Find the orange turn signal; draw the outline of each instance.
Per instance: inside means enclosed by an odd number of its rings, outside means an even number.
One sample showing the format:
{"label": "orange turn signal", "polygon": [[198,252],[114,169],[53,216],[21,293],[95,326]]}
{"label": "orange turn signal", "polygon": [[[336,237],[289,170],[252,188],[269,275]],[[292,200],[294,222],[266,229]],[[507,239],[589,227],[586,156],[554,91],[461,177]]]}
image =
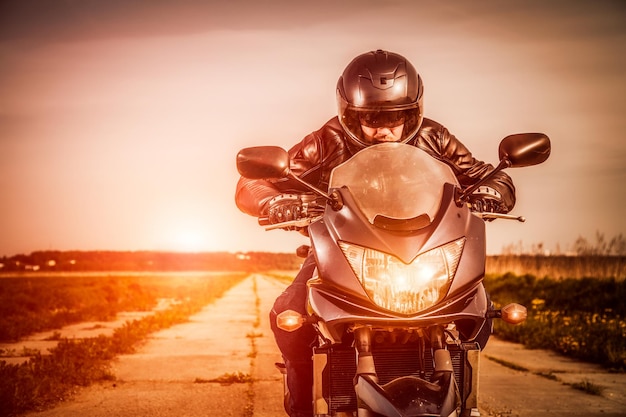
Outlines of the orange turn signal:
{"label": "orange turn signal", "polygon": [[501,319],[508,323],[516,325],[521,323],[525,321],[527,317],[527,309],[522,305],[516,303],[512,303],[507,305],[501,309]]}
{"label": "orange turn signal", "polygon": [[276,320],[277,327],[283,330],[290,332],[294,331],[302,327],[304,320],[303,315],[293,310],[286,310],[277,315]]}

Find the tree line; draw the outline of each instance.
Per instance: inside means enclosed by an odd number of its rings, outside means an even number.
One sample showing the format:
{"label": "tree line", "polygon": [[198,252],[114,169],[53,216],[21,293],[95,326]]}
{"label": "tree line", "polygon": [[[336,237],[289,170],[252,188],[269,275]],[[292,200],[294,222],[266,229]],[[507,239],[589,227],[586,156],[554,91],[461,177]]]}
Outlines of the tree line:
{"label": "tree line", "polygon": [[248,252],[243,253],[217,252],[192,253],[172,252],[140,251],[37,251],[29,254],[20,254],[9,257],[0,257],[0,272],[36,272],[133,271],[247,271],[278,270],[290,270],[299,269],[302,259],[290,253]]}
{"label": "tree line", "polygon": [[[41,272],[49,273],[74,272],[101,272],[112,271],[133,272],[220,271],[242,271],[247,272],[277,270],[298,270],[303,260],[294,253],[252,252],[217,252],[195,253],[140,251],[38,251],[26,255],[22,254],[9,257],[0,257],[0,273],[18,273]],[[626,255],[613,254],[615,245],[600,245],[604,241],[599,239],[595,246],[579,241],[580,252],[573,256],[552,254],[548,257],[543,253],[506,253],[486,257],[486,273],[503,274],[509,272],[517,274],[532,274],[539,277],[549,277],[557,279],[590,277],[626,279]]]}

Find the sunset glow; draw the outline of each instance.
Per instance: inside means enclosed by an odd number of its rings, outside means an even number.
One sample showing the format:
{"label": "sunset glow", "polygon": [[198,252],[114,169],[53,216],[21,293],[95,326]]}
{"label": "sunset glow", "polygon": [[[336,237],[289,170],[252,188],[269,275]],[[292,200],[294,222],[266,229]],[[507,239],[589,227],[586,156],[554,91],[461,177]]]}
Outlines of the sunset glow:
{"label": "sunset glow", "polygon": [[210,242],[210,237],[196,230],[180,230],[172,239],[173,247],[169,249],[182,252],[198,252],[203,251],[206,247],[217,246]]}
{"label": "sunset glow", "polygon": [[[205,2],[186,0],[179,2],[51,2],[38,0],[5,4],[0,13],[0,183],[3,196],[0,220],[0,256],[42,250],[90,250],[291,251],[306,240],[296,233],[266,232],[234,206],[235,154],[245,146],[276,145],[288,148],[335,115],[335,82],[346,64],[359,53],[380,48],[399,52],[411,60],[423,78],[425,115],[446,125],[480,159],[496,163],[498,140],[511,133],[543,131],[552,139],[552,157],[542,166],[509,171],[517,187],[518,202],[513,214],[526,216],[527,223],[496,221],[488,224],[488,253],[498,253],[504,245],[542,243],[551,250],[559,245],[563,251],[581,235],[592,238],[598,230],[610,236],[626,232],[624,183],[626,179],[626,121],[622,111],[626,107],[625,8],[609,1],[449,2],[400,0],[374,3],[358,1],[273,2],[270,8],[263,1]],[[380,25],[380,17],[392,17],[393,24]]]}

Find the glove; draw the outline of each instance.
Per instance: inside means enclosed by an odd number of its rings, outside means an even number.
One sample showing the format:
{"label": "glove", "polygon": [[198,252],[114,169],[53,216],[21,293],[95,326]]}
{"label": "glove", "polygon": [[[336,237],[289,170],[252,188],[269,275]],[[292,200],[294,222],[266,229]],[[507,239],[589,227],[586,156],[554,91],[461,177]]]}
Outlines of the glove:
{"label": "glove", "polygon": [[300,219],[302,215],[302,201],[299,195],[291,194],[280,194],[269,201],[268,217],[270,224],[280,223]]}
{"label": "glove", "polygon": [[478,212],[506,213],[507,211],[501,199],[501,194],[496,190],[487,186],[480,186],[475,192],[470,195],[469,200],[472,210]]}

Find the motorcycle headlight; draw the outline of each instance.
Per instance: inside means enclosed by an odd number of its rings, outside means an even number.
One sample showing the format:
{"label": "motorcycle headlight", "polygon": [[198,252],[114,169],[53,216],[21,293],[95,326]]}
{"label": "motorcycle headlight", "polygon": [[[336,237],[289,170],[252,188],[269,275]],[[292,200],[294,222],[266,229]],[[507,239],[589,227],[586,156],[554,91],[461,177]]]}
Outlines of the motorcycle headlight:
{"label": "motorcycle headlight", "polygon": [[434,305],[445,297],[455,275],[466,238],[462,238],[426,252],[419,255],[408,264],[391,255],[368,248],[344,242],[338,242],[345,256],[369,297],[378,306],[392,312],[409,315],[417,313]]}

